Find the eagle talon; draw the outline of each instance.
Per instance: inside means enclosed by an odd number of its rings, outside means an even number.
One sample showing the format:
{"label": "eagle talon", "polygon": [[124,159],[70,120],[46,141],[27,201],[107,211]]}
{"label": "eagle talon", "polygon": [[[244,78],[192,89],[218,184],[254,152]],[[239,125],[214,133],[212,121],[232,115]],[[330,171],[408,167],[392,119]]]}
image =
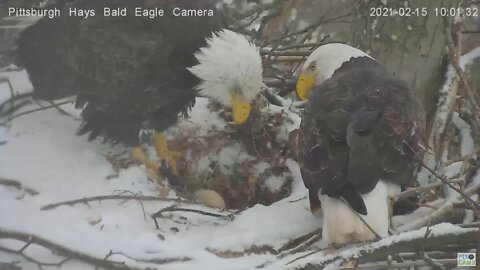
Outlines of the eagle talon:
{"label": "eagle talon", "polygon": [[160,164],[148,158],[145,153],[141,148],[137,146],[132,148],[130,154],[131,160],[137,164],[143,164],[146,166],[147,170],[146,169],[147,178],[153,182],[155,182],[159,183],[160,179]]}
{"label": "eagle talon", "polygon": [[168,147],[165,136],[161,133],[157,133],[154,135],[154,139],[153,143],[158,157],[160,161],[161,160],[165,162],[168,168],[174,176],[178,176],[177,165],[177,160],[181,158],[182,157],[182,153],[177,151],[170,150]]}

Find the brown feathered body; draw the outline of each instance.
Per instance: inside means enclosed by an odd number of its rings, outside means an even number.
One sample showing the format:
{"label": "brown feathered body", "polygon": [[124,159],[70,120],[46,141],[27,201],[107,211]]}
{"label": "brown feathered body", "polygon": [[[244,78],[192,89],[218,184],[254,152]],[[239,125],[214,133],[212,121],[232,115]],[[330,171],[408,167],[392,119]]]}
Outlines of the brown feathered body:
{"label": "brown feathered body", "polygon": [[[74,1],[60,1],[61,17],[43,18],[23,32],[18,39],[18,54],[17,63],[27,69],[36,97],[44,99],[59,98],[73,94],[77,95],[76,107],[82,109],[83,122],[79,129],[78,134],[89,134],[89,140],[99,136],[110,142],[120,142],[129,145],[139,144],[138,136],[140,129],[151,129],[162,131],[175,123],[179,115],[185,114],[194,103],[197,92],[195,88],[200,81],[185,68],[198,64],[193,54],[206,44],[205,39],[225,26],[222,14],[215,9],[214,1],[158,0],[78,0]],[[172,10],[177,7],[187,9],[214,9],[214,16],[190,17],[177,17],[172,15]],[[164,16],[155,18],[135,16],[135,8],[148,9],[164,9]],[[86,9],[95,11],[95,16],[84,18],[67,15],[70,9]],[[126,8],[126,16],[104,16],[103,12],[106,7],[115,10]]]}
{"label": "brown feathered body", "polygon": [[[313,89],[298,132],[295,139],[298,149],[298,158],[304,183],[309,192],[310,203],[312,210],[319,209],[321,202],[324,213],[324,238],[327,230],[333,231],[344,223],[358,222],[357,214],[366,218],[374,228],[377,223],[382,235],[387,233],[386,220],[376,219],[375,215],[385,214],[387,202],[386,197],[392,187],[398,192],[400,187],[406,187],[413,184],[416,171],[423,151],[421,146],[423,142],[425,121],[424,114],[421,106],[411,90],[403,81],[390,74],[381,64],[369,57],[358,57],[351,59],[338,68],[331,77]],[[354,232],[346,231],[341,240],[329,239],[333,242],[348,242],[348,233],[352,233],[351,238],[355,239]],[[349,208],[354,210],[342,217],[342,209]],[[326,217],[331,219],[325,222]]]}

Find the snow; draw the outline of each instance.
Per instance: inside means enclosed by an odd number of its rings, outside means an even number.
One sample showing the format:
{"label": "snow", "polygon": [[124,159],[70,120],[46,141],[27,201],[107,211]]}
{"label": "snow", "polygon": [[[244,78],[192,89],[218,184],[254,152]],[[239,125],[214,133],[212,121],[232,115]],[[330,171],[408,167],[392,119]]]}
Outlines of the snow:
{"label": "snow", "polygon": [[192,111],[196,113],[190,114],[190,118],[180,121],[176,126],[172,127],[168,130],[168,137],[172,138],[178,135],[179,132],[187,130],[193,130],[195,137],[202,137],[207,135],[207,133],[213,130],[220,130],[225,129],[227,124],[224,120],[220,118],[218,113],[214,112],[208,108],[210,103],[208,98],[201,97],[197,97],[194,107],[193,106]]}
{"label": "snow", "polygon": [[[25,70],[20,70],[22,71],[14,71],[4,72],[0,73],[0,77],[8,78],[12,87],[14,91],[14,94],[21,94],[31,92],[33,88],[28,79],[24,79],[29,76],[28,75]],[[0,89],[1,92],[0,95],[4,95],[4,89]],[[10,90],[7,91],[10,92]],[[11,66],[14,67],[16,66]]]}
{"label": "snow", "polygon": [[462,156],[467,155],[471,153],[472,149],[474,149],[474,141],[472,137],[472,130],[470,126],[461,118],[457,112],[452,113],[452,122],[460,133],[460,140],[461,144],[460,148],[460,153]]}
{"label": "snow", "polygon": [[[214,252],[248,251],[254,246],[268,245],[277,248],[297,236],[314,230],[322,224],[319,218],[311,215],[307,200],[297,200],[307,194],[300,177],[296,177],[292,195],[269,206],[257,205],[241,212],[231,221],[190,213],[175,213],[158,219],[160,230],[156,229],[150,215],[163,208],[171,206],[172,202],[145,201],[141,204],[137,201],[120,201],[112,200],[60,207],[49,210],[41,210],[42,206],[56,202],[100,195],[125,194],[158,195],[158,187],[147,179],[146,167],[134,166],[119,171],[118,175],[104,156],[122,150],[120,145],[113,148],[98,141],[87,142],[86,138],[74,135],[79,123],[77,111],[71,103],[60,106],[74,116],[60,114],[56,109],[43,110],[14,119],[8,129],[0,129],[0,141],[7,141],[0,145],[0,178],[15,180],[40,193],[34,196],[13,188],[0,185],[0,228],[34,234],[102,259],[111,250],[124,253],[135,258],[167,258],[190,257],[191,261],[171,263],[159,266],[136,262],[121,255],[114,255],[111,259],[124,261],[128,264],[159,269],[251,269],[277,259],[274,255],[267,253],[256,254],[250,253],[233,258],[225,258],[215,255]],[[195,130],[201,134],[207,132],[207,126],[221,128],[224,123],[216,116],[206,113],[207,102],[200,99],[196,106],[203,112],[181,122],[175,132],[182,132],[180,127],[194,127],[206,117],[214,121],[202,124]],[[12,72],[8,74],[17,94],[32,88],[24,72]],[[41,248],[29,247],[26,252],[40,261],[56,261],[62,259]],[[221,161],[227,163],[239,158],[249,158],[238,154],[238,145],[233,144],[218,155]],[[20,260],[27,270],[35,266],[12,254],[0,253],[0,261]],[[73,260],[63,265],[60,269],[86,269],[84,264]],[[18,241],[2,241],[0,246],[20,248]],[[213,212],[219,211],[196,205],[184,206]],[[32,103],[21,109],[28,110],[38,108],[38,104]],[[2,85],[0,95],[6,95],[7,88]],[[273,178],[267,182],[278,184],[282,181]],[[258,164],[256,171],[260,172],[266,165]],[[290,167],[295,167],[294,161],[289,161]]]}
{"label": "snow", "polygon": [[270,176],[265,180],[265,184],[269,189],[271,191],[276,192],[280,190],[286,182],[286,178],[284,175],[280,176],[272,176],[274,175]]}
{"label": "snow", "polygon": [[0,79],[0,104],[1,104],[7,100],[11,97],[11,93],[10,86],[7,81],[1,81]]}
{"label": "snow", "polygon": [[[293,111],[285,106],[278,106],[270,104],[263,111],[263,113],[272,115],[277,114],[281,114],[284,119],[283,123],[277,127],[276,126],[277,141],[284,143],[287,143],[289,139],[289,133],[295,129],[299,128],[301,122],[301,118],[299,114]],[[288,102],[287,100],[281,100],[284,105],[288,104],[292,106],[292,101]]]}
{"label": "snow", "polygon": [[[386,247],[390,246],[396,243],[405,242],[411,240],[425,237],[426,226],[421,229],[390,236],[373,243],[349,248],[334,254],[327,254],[323,251],[296,261],[288,265],[288,267],[284,267],[281,269],[294,269],[309,264],[326,264],[328,266],[322,269],[340,269],[339,265],[343,262],[343,258],[358,258],[362,253],[369,252]],[[442,223],[430,227],[430,236],[441,236],[447,234],[454,235],[464,233],[475,229],[465,229],[449,223]],[[285,264],[285,259],[274,263],[267,269],[279,269],[281,265]]]}

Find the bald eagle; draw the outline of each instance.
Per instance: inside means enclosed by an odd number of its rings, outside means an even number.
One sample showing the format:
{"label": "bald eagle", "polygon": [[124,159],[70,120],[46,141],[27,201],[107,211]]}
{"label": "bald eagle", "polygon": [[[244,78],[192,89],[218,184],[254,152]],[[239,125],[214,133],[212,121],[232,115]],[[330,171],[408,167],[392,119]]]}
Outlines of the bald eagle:
{"label": "bald eagle", "polygon": [[[132,156],[158,172],[160,165],[147,159],[139,147],[139,132],[144,129],[152,129],[158,132],[154,137],[154,145],[160,160],[165,160],[172,172],[176,175],[176,161],[181,154],[169,149],[161,132],[177,122],[178,115],[185,115],[194,104],[196,96],[207,95],[221,102],[232,110],[233,120],[239,125],[249,117],[251,99],[262,89],[262,75],[261,60],[258,49],[242,35],[223,29],[226,25],[220,12],[215,10],[213,1],[157,0],[132,1],[128,0],[77,0],[63,3],[60,17],[42,19],[22,32],[18,40],[18,65],[25,67],[33,84],[35,96],[46,99],[58,98],[76,93],[76,107],[82,110],[82,123],[77,131],[79,135],[88,134],[89,141],[102,136],[105,142],[122,143],[132,148]],[[175,17],[172,12],[174,8],[195,9],[214,9],[214,16]],[[158,8],[164,10],[164,16],[153,19],[134,15],[137,8],[147,9]],[[83,18],[67,15],[71,9],[90,9],[95,11],[96,16]],[[127,16],[107,17],[102,14],[105,7],[112,9],[126,9]]]}
{"label": "bald eagle", "polygon": [[295,89],[299,98],[309,100],[303,116],[301,124],[295,139],[298,147],[298,158],[304,183],[309,192],[309,199],[312,212],[323,209],[323,237],[327,243],[344,243],[367,240],[388,235],[390,210],[388,197],[399,192],[401,188],[412,184],[422,150],[421,144],[424,136],[424,113],[418,101],[409,87],[401,80],[395,77],[378,62],[362,51],[344,44],[334,43],[320,46],[309,56],[304,64]]}

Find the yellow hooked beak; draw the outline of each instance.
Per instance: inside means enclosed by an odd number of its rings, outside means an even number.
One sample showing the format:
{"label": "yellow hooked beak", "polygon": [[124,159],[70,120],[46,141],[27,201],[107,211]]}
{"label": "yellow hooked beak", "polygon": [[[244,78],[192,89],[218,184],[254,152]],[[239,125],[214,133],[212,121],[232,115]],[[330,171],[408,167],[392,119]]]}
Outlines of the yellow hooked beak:
{"label": "yellow hooked beak", "polygon": [[231,95],[231,102],[233,118],[235,124],[239,125],[246,121],[248,118],[251,110],[251,106],[249,101],[244,98],[243,96],[236,93],[235,93]]}
{"label": "yellow hooked beak", "polygon": [[315,83],[316,79],[316,75],[315,72],[313,72],[309,70],[310,71],[303,72],[300,76],[297,82],[296,87],[296,93],[300,100],[306,100],[308,97],[309,92],[313,87]]}

